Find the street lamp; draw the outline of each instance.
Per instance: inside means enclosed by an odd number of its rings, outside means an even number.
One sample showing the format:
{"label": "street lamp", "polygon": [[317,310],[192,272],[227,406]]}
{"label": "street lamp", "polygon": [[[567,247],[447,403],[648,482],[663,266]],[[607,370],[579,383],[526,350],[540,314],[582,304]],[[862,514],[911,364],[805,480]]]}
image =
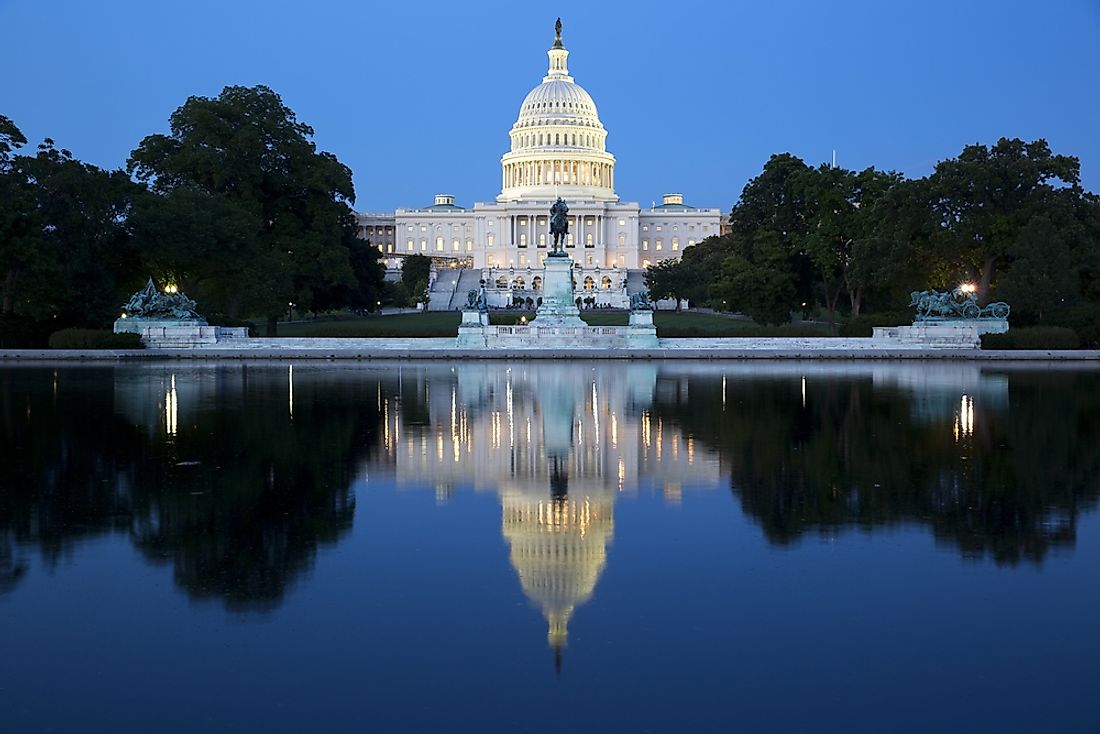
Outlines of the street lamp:
{"label": "street lamp", "polygon": [[963,282],[959,287],[960,291],[966,294],[971,294],[976,293],[977,287],[974,283],[970,282]]}

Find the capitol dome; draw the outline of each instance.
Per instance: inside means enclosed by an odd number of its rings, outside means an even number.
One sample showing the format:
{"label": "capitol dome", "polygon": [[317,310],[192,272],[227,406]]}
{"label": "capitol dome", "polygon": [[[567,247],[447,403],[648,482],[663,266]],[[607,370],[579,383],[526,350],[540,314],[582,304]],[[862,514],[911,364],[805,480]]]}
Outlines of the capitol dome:
{"label": "capitol dome", "polygon": [[521,105],[518,118],[510,131],[511,149],[502,158],[502,191],[497,201],[552,200],[558,196],[570,200],[618,201],[614,191],[614,157],[606,149],[606,130],[601,122],[594,100],[569,74],[567,62],[569,53],[562,43],[560,18],[554,43],[548,53],[550,63],[548,72],[541,83],[528,94]]}

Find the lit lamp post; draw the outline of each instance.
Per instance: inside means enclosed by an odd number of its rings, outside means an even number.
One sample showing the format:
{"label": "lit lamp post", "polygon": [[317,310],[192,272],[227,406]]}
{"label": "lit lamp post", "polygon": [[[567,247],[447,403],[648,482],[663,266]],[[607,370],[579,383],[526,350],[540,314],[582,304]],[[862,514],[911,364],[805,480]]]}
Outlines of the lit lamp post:
{"label": "lit lamp post", "polygon": [[965,282],[959,285],[960,291],[968,295],[976,293],[977,287],[975,283],[969,282]]}

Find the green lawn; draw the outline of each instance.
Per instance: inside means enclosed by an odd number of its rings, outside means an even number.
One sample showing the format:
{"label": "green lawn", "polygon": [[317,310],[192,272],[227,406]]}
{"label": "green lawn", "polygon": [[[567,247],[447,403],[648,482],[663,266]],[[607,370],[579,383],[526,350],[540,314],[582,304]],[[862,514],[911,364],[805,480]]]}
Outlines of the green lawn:
{"label": "green lawn", "polygon": [[[458,312],[424,312],[359,318],[319,319],[312,321],[279,324],[278,335],[284,337],[396,337],[415,338],[456,336],[460,317]],[[819,324],[790,324],[779,327],[764,327],[747,320],[695,312],[656,312],[653,317],[659,336],[671,338],[684,337],[791,336],[828,336],[827,327]],[[591,325],[599,326],[627,325],[628,313],[621,311],[582,311],[582,318]],[[533,312],[511,311],[493,311],[490,322],[503,325],[516,324],[523,315],[530,321],[535,317]]]}

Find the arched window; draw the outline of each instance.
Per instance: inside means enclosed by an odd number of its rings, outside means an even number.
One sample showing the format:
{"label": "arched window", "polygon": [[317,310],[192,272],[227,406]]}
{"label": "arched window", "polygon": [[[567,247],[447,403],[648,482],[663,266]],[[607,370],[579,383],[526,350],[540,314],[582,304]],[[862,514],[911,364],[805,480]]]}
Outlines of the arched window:
{"label": "arched window", "polygon": [[525,285],[525,279],[521,276],[517,276],[513,282],[513,286],[518,289],[524,289]]}
{"label": "arched window", "polygon": [[585,276],[583,283],[583,290],[588,291],[594,290],[595,284],[594,279],[590,276]]}
{"label": "arched window", "polygon": [[507,288],[508,282],[507,280],[503,275],[496,280],[496,286],[499,288]]}
{"label": "arched window", "polygon": [[542,280],[541,276],[535,276],[532,282],[532,286],[533,290],[537,291],[541,290]]}
{"label": "arched window", "polygon": [[612,282],[610,276],[604,275],[601,280],[601,287],[604,289],[610,289]]}

